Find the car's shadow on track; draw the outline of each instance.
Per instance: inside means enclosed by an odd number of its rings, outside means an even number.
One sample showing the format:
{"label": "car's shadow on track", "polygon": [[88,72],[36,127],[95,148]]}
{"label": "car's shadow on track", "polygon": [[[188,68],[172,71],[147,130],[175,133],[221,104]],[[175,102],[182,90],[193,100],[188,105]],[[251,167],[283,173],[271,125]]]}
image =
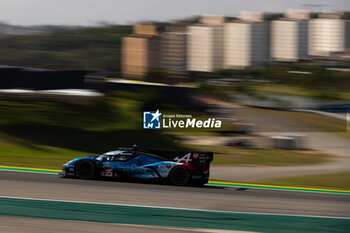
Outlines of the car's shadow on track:
{"label": "car's shadow on track", "polygon": [[[97,181],[102,183],[105,184],[111,183],[116,184],[118,183],[123,184],[131,184],[129,185],[138,184],[143,184],[150,185],[150,189],[151,188],[155,186],[160,187],[168,187],[177,188],[184,187],[194,188],[200,190],[200,189],[211,190],[224,190],[228,189],[238,191],[245,191],[249,189],[247,188],[234,187],[230,187],[215,185],[208,184],[202,185],[195,185],[195,184],[184,186],[177,186],[169,183],[169,182],[161,180],[153,180],[133,179],[126,179],[128,178],[120,179],[115,179],[100,177],[101,178],[97,178],[90,180],[83,180],[86,181]],[[78,178],[70,178],[68,179],[81,180]]]}

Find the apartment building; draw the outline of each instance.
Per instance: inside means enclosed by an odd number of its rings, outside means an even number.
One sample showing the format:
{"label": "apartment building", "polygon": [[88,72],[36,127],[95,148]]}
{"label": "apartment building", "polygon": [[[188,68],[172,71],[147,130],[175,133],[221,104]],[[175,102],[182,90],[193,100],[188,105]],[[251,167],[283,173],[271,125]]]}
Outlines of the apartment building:
{"label": "apartment building", "polygon": [[127,37],[124,37],[122,41],[122,76],[128,78],[143,79],[147,72],[152,69],[156,69],[161,67],[161,40],[157,26],[153,25],[134,25],[133,30],[133,34]]}
{"label": "apartment building", "polygon": [[320,15],[319,18],[311,19],[309,23],[309,41],[308,39],[309,47],[309,55],[316,56],[329,56],[333,52],[340,52],[345,51],[346,48],[349,48],[349,21],[344,20],[341,18],[343,14],[335,12],[336,13],[325,13]]}
{"label": "apartment building", "polygon": [[187,63],[187,33],[185,25],[177,25],[173,26],[168,26],[161,36],[161,44],[162,42],[161,51],[161,58],[162,68],[168,72],[169,76],[176,77],[182,77],[186,75]]}
{"label": "apartment building", "polygon": [[294,62],[303,59],[307,58],[308,54],[308,38],[309,12],[302,10],[296,10],[292,11],[290,10],[280,19],[271,21],[271,59],[277,61],[281,61]]}
{"label": "apartment building", "polygon": [[224,16],[220,16],[204,15],[201,19],[199,24],[193,25],[187,27],[187,70],[192,71],[212,72],[219,69],[223,69],[223,31],[225,18]]}
{"label": "apartment building", "polygon": [[265,22],[262,14],[258,12],[243,12],[240,17],[232,22],[226,23],[224,27],[224,69],[242,69],[251,66],[257,66],[261,65],[269,60],[269,40],[270,35],[268,22]]}

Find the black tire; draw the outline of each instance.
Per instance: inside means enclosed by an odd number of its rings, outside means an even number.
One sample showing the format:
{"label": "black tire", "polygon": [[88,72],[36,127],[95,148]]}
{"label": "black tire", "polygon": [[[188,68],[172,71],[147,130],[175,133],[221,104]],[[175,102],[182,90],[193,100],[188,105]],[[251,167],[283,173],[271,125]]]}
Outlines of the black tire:
{"label": "black tire", "polygon": [[84,179],[92,179],[95,175],[96,171],[96,167],[94,163],[88,160],[84,160],[80,162],[76,165],[76,174],[79,178]]}
{"label": "black tire", "polygon": [[186,168],[182,166],[176,166],[170,171],[169,178],[170,182],[174,185],[183,186],[188,185],[190,182],[190,173],[187,168]]}

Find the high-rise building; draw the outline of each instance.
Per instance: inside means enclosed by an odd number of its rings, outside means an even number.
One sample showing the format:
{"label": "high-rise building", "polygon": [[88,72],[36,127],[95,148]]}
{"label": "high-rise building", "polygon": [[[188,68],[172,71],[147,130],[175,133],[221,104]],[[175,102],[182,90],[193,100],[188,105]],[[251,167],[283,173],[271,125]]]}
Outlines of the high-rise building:
{"label": "high-rise building", "polygon": [[269,60],[269,24],[263,20],[263,15],[256,12],[244,12],[239,19],[229,23],[226,23],[224,29],[224,68],[228,69],[233,68],[243,68],[251,66],[261,65]]}
{"label": "high-rise building", "polygon": [[224,16],[220,16],[204,15],[200,21],[202,24],[191,25],[187,27],[187,70],[192,71],[212,72],[219,69],[223,69],[223,23],[225,19]]}
{"label": "high-rise building", "polygon": [[222,25],[224,24],[226,19],[225,20],[225,16],[221,15],[202,15],[199,21],[200,24],[209,25]]}
{"label": "high-rise building", "polygon": [[157,27],[153,25],[135,25],[133,29],[133,34],[127,37],[124,37],[122,41],[122,73],[123,77],[132,78],[136,78],[141,79],[152,69],[157,69],[161,67],[160,58],[161,60],[161,46],[159,33]]}
{"label": "high-rise building", "polygon": [[284,16],[285,17],[271,22],[271,56],[272,60],[281,61],[296,61],[307,58],[308,52],[308,24],[309,14],[307,11],[301,10],[298,11],[294,10],[293,11],[289,10]]}
{"label": "high-rise building", "polygon": [[182,77],[186,75],[187,63],[187,36],[186,27],[181,25],[167,27],[165,31],[161,35],[162,50],[161,54],[162,54],[161,58],[162,68],[168,72],[169,76],[176,77]]}
{"label": "high-rise building", "polygon": [[345,20],[341,19],[341,13],[323,13],[318,18],[310,20],[309,25],[309,55],[318,56],[329,56],[333,52],[340,52],[344,51],[347,47],[349,42],[349,31],[346,29],[349,29],[349,22]]}

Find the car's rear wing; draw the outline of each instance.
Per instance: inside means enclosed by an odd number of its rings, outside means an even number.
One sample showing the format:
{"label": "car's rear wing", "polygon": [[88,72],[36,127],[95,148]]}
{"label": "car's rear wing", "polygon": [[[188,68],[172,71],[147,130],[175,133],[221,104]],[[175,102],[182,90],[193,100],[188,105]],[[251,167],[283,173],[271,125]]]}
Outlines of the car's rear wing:
{"label": "car's rear wing", "polygon": [[151,153],[166,160],[171,161],[182,163],[188,163],[192,165],[196,166],[204,164],[210,164],[213,159],[213,152],[194,152],[176,151],[156,150],[147,150]]}

